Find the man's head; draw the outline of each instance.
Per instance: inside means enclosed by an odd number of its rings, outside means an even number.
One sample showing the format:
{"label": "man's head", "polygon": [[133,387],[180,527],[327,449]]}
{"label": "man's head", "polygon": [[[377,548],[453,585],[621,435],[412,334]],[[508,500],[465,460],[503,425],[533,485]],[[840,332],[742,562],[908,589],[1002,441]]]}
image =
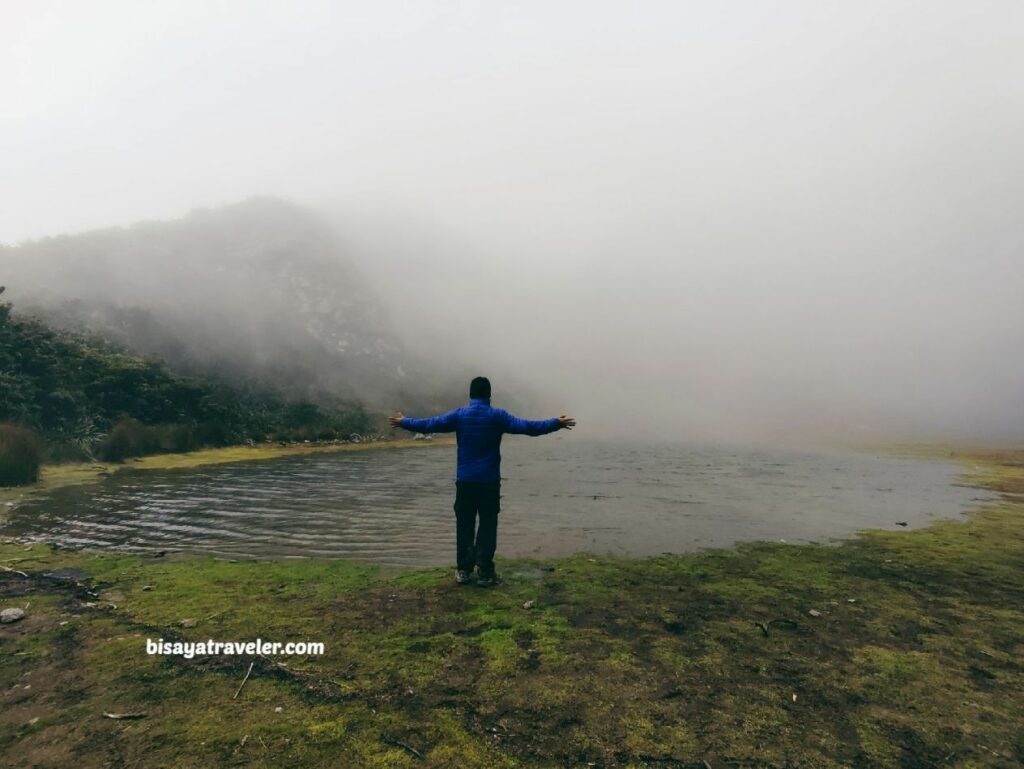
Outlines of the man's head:
{"label": "man's head", "polygon": [[471,380],[470,389],[470,399],[485,398],[491,398],[491,386],[490,381],[486,377],[478,376]]}

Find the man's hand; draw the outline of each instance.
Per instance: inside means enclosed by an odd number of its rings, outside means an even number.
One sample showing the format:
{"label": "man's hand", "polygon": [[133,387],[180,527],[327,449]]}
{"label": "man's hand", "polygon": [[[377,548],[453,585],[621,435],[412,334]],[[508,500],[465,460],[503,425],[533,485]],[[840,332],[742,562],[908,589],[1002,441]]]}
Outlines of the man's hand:
{"label": "man's hand", "polygon": [[558,420],[560,429],[572,429],[576,424],[576,419],[563,415],[558,418]]}
{"label": "man's hand", "polygon": [[405,417],[401,412],[396,412],[389,417],[388,421],[392,428],[400,427],[401,420]]}

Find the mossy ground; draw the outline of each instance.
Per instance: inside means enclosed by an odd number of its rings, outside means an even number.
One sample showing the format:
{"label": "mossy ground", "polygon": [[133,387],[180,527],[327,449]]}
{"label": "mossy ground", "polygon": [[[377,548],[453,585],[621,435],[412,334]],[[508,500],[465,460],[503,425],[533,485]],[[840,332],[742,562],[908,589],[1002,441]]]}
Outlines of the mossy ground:
{"label": "mossy ground", "polygon": [[[0,543],[0,564],[27,573],[0,572],[0,606],[29,606],[26,620],[0,627],[0,761],[4,766],[511,767],[1019,767],[1024,765],[1024,473],[1024,454],[1006,452],[970,456],[970,482],[1005,492],[1001,501],[981,508],[968,521],[943,521],[922,530],[873,532],[837,546],[761,543],[697,554],[634,560],[583,555],[552,562],[504,562],[505,584],[491,590],[454,586],[448,569],[383,574],[372,566],[338,561],[239,562],[114,556]],[[256,659],[252,676],[234,699],[252,658],[164,658],[145,654],[145,639],[312,640],[327,644],[324,657]],[[104,712],[145,712],[139,720],[107,720]],[[62,568],[78,582],[42,576]]]}

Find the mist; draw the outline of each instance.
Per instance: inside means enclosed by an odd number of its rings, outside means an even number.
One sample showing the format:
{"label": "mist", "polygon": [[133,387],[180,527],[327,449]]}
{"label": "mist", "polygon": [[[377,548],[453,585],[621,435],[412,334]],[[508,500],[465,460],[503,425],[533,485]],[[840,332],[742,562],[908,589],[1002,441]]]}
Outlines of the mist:
{"label": "mist", "polygon": [[[1015,2],[779,3],[532,3],[471,8],[452,3],[179,3],[172,4],[94,3],[85,8],[46,2],[6,8],[0,79],[5,108],[0,131],[0,241],[10,246],[45,237],[180,216],[265,194],[296,202],[330,223],[352,266],[386,309],[389,327],[407,349],[435,363],[492,375],[497,403],[507,386],[530,391],[537,414],[571,413],[592,433],[747,440],[786,437],[1017,439],[1024,435],[1024,309],[1024,147],[1024,7]],[[0,262],[0,284],[13,279],[37,246],[6,250]],[[160,280],[159,252],[140,249],[147,259],[133,281]]]}

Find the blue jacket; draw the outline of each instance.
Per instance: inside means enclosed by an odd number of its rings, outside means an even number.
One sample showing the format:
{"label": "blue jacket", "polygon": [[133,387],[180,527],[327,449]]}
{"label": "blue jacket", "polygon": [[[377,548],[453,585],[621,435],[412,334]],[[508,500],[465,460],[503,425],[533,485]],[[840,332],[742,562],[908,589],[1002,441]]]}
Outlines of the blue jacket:
{"label": "blue jacket", "polygon": [[510,414],[505,410],[492,407],[489,398],[473,398],[469,405],[435,417],[416,419],[404,417],[399,426],[410,431],[425,433],[442,432],[457,432],[457,466],[456,481],[500,481],[500,443],[504,433],[536,436],[548,434],[561,428],[558,418],[536,421],[523,419]]}

